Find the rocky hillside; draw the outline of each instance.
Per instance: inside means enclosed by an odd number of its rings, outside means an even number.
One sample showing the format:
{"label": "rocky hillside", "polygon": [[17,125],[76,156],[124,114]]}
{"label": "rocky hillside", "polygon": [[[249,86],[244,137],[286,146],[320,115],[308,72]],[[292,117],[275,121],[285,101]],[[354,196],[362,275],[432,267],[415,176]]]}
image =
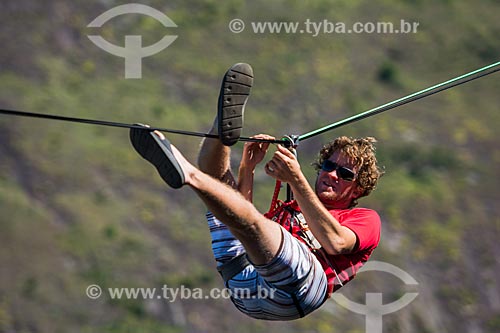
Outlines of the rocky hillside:
{"label": "rocky hillside", "polygon": [[[267,133],[279,136],[306,132],[500,60],[500,4],[496,1],[281,1],[138,1],[167,15],[178,27],[166,27],[153,18],[139,14],[119,15],[98,28],[86,26],[100,14],[126,1],[5,0],[0,3],[0,108],[130,123],[140,122],[170,128],[205,132],[212,123],[222,73],[234,62],[249,62],[255,70],[255,85],[247,108],[245,134]],[[346,309],[341,297],[330,300],[321,310],[299,321],[275,323],[252,320],[238,313],[228,299],[195,297],[174,300],[159,296],[112,299],[107,288],[182,288],[206,292],[222,286],[212,258],[202,204],[189,189],[170,190],[130,147],[127,130],[0,115],[0,266],[0,332],[377,332],[376,326],[365,327],[365,316]],[[408,306],[383,316],[383,332],[454,332],[491,333],[500,331],[500,197],[498,187],[500,155],[496,130],[500,124],[500,77],[497,73],[301,143],[298,150],[305,173],[314,181],[314,170],[309,167],[321,145],[337,135],[378,137],[378,156],[387,171],[377,190],[360,205],[376,209],[383,219],[383,236],[372,260],[379,262],[378,271],[366,271],[342,290],[342,296],[365,305],[368,295],[382,293],[384,304],[395,302],[409,292],[419,294]],[[125,59],[103,52],[86,37],[95,34],[123,47],[126,35],[142,35],[142,46],[152,45],[166,35],[179,36],[166,50],[142,60],[142,79],[124,79]],[[415,33],[347,32],[358,22],[368,31],[382,21],[400,29],[401,22],[418,23]],[[257,206],[265,211],[272,194],[273,182],[259,169],[256,176]],[[194,162],[199,144],[198,138],[170,135],[171,140]],[[419,284],[408,284],[388,272],[379,271],[389,266],[399,268]],[[88,285],[99,285],[105,293],[96,300],[85,295]],[[243,145],[234,147],[235,166]]]}

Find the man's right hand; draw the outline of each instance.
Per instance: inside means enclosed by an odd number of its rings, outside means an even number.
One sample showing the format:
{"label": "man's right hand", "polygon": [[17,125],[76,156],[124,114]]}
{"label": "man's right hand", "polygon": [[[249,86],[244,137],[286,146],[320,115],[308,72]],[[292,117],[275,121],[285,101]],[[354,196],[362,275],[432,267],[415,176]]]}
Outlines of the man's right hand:
{"label": "man's right hand", "polygon": [[[243,167],[252,170],[254,170],[257,164],[261,162],[265,156],[268,150],[270,143],[266,142],[247,142],[244,146],[242,157],[240,164],[240,168]],[[274,140],[276,139],[272,136],[264,134],[259,134],[252,137],[252,138],[264,140]]]}

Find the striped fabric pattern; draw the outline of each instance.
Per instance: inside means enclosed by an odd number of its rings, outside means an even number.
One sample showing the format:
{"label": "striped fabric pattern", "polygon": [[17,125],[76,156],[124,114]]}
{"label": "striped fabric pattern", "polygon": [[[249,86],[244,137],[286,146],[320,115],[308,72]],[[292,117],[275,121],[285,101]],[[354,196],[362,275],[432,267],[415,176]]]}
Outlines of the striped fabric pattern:
{"label": "striped fabric pattern", "polygon": [[240,241],[234,237],[227,227],[221,222],[211,213],[207,212],[206,216],[210,233],[212,240],[212,248],[215,260],[217,261],[217,265],[219,266],[223,264],[246,251]]}
{"label": "striped fabric pattern", "polygon": [[[231,300],[240,311],[254,318],[268,320],[291,320],[300,318],[320,307],[325,300],[327,287],[327,279],[320,263],[307,247],[282,228],[284,238],[282,248],[276,257],[269,263],[265,265],[249,265],[241,272],[228,281],[226,286],[231,292]],[[240,242],[231,234],[225,225],[215,218],[210,212],[206,214],[212,237],[212,246],[217,263],[221,264],[239,254],[244,253],[244,249]]]}

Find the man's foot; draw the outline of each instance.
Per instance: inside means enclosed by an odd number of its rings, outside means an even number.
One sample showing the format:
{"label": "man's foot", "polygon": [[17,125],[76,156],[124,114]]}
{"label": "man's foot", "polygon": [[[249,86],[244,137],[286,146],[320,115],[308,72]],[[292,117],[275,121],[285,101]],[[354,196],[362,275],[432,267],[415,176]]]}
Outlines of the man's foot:
{"label": "man's foot", "polygon": [[243,116],[244,110],[253,82],[253,71],[250,65],[243,63],[239,63],[232,66],[226,73],[222,82],[218,102],[218,113],[217,117],[218,127],[218,134],[220,139],[224,145],[229,146],[234,145],[238,140],[241,134],[243,125]]}
{"label": "man's foot", "polygon": [[181,188],[185,183],[185,174],[178,160],[174,155],[174,151],[175,147],[171,145],[169,141],[160,133],[154,132],[147,130],[147,126],[140,124],[136,124],[143,127],[146,129],[134,128],[130,129],[130,139],[133,146],[138,153],[145,159],[155,166],[159,174],[166,183],[173,188]]}

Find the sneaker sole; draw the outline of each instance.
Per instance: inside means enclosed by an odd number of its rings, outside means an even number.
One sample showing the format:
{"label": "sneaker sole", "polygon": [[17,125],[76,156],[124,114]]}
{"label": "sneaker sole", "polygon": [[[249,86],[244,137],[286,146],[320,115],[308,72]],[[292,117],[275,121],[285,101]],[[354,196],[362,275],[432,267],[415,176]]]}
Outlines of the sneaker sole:
{"label": "sneaker sole", "polygon": [[170,186],[177,189],[183,186],[185,180],[183,171],[172,152],[170,142],[166,139],[162,140],[152,132],[147,130],[147,127],[141,124],[136,124],[140,126],[144,126],[145,129],[134,128],[130,130],[130,140],[135,150],[147,161],[154,165],[162,179]]}
{"label": "sneaker sole", "polygon": [[227,146],[234,145],[240,138],[243,126],[243,116],[246,103],[250,94],[253,83],[253,71],[251,66],[245,63],[239,63],[232,66],[226,73],[222,82],[218,102],[218,129],[219,137],[223,144]]}

